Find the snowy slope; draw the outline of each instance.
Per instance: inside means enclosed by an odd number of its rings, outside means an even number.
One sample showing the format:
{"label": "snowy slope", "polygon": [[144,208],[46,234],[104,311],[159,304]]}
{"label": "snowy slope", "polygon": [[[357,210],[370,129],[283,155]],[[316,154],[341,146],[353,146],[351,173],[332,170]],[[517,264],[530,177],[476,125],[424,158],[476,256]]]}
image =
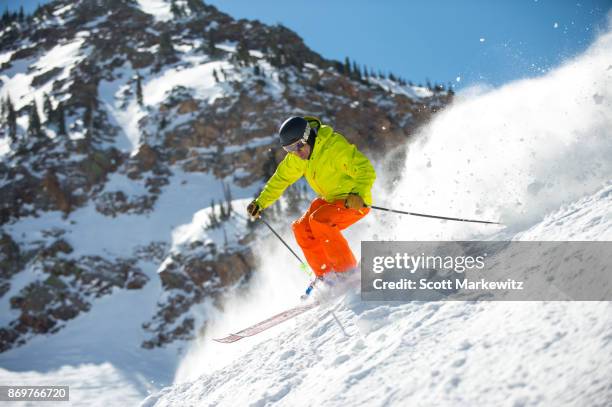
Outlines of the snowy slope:
{"label": "snowy slope", "polygon": [[[361,302],[358,292],[351,292],[328,306],[321,307],[262,334],[230,345],[213,343],[210,338],[243,328],[294,304],[308,278],[299,274],[291,258],[270,241],[259,244],[262,260],[256,287],[241,297],[229,299],[224,310],[213,318],[207,335],[195,342],[176,373],[175,385],[147,398],[142,406],[327,405],[407,405],[608,406],[612,401],[612,302],[437,302],[387,303]],[[382,172],[375,195],[381,204],[415,211],[504,221],[506,228],[429,220],[377,213],[352,228],[347,237],[355,248],[360,240],[488,239],[493,240],[612,240],[612,60],[612,31],[602,35],[587,52],[541,78],[522,81],[484,92],[466,93],[427,126],[411,145],[402,179],[389,181]],[[386,195],[382,185],[394,185],[394,193]]]}
{"label": "snowy slope", "polygon": [[[612,302],[490,302],[486,303],[442,302],[384,303],[362,302],[356,290],[337,301],[299,317],[264,334],[264,338],[249,338],[252,348],[218,370],[163,390],[144,401],[143,406],[250,405],[287,405],[512,405],[605,406],[612,402]],[[596,236],[598,240],[612,240],[612,186],[608,186],[594,194],[551,214],[520,236],[521,240],[543,240],[572,231],[572,239],[583,240],[594,237],[589,229],[581,226],[590,223],[599,223],[602,232]],[[207,343],[208,351],[197,355],[199,359],[190,363],[207,364],[215,353],[234,353],[233,345]],[[329,310],[334,312],[341,324],[336,323]]]}
{"label": "snowy slope", "polygon": [[[253,243],[260,264],[248,287],[231,292],[220,308],[207,299],[189,311],[207,334],[189,343],[177,341],[155,350],[140,347],[147,335],[143,327],[174,292],[163,290],[158,272],[197,243],[239,246],[237,238],[247,228],[242,218],[235,217],[222,229],[208,229],[211,200],[223,196],[221,180],[209,172],[185,171],[180,163],[168,165],[169,174],[151,211],[103,216],[93,199],[69,212],[43,211],[2,226],[24,250],[52,243],[49,232],[60,229],[73,250],[71,257],[99,256],[110,261],[134,256],[148,281],[141,290],[113,289],[111,294],[92,300],[91,309],[66,322],[59,331],[28,338],[28,343],[0,354],[0,383],[71,385],[71,405],[135,405],[150,393],[157,393],[144,404],[174,405],[309,404],[467,404],[604,404],[609,393],[611,326],[609,304],[534,303],[530,304],[365,304],[353,292],[331,305],[342,324],[342,330],[323,307],[254,338],[230,346],[211,343],[210,338],[230,332],[294,305],[309,279],[273,236]],[[450,239],[454,238],[610,240],[612,94],[611,35],[606,33],[587,53],[544,77],[473,95],[461,95],[409,145],[408,159],[400,180],[388,180],[380,162],[375,195],[378,204],[455,216],[500,218],[508,224],[506,229],[398,217],[391,214],[374,213],[348,233],[353,248],[363,239]],[[228,51],[227,59],[213,61],[201,50],[202,39],[187,38],[175,46],[182,54],[179,62],[136,69],[127,61],[108,69],[97,87],[99,106],[119,134],[99,144],[133,155],[145,141],[154,146],[158,141],[157,115],[176,89],[185,88],[203,110],[220,99],[240,96],[233,85],[256,81],[266,104],[276,101],[284,108],[296,108],[284,102],[283,95],[290,87],[297,95],[306,93],[292,73],[285,86],[278,70],[264,59],[257,62],[264,76],[255,79],[251,69],[228,63],[236,51],[236,43],[219,43],[216,48]],[[41,114],[43,93],[64,97],[74,68],[96,50],[82,44],[96,37],[95,32],[78,31],[73,38],[13,63],[0,74],[2,98],[9,94],[18,109],[36,100]],[[30,283],[48,277],[35,260],[12,278],[10,290],[0,300],[0,320],[4,326],[19,317],[9,300]],[[123,192],[128,200],[148,196],[147,179],[132,179],[123,171],[109,173],[97,194]],[[138,0],[134,6],[154,16],[158,29],[173,20],[169,0]],[[260,137],[234,139],[222,146],[227,154],[249,151],[276,142],[272,131]],[[383,95],[388,106],[391,93],[423,100],[433,95],[429,89],[402,86],[386,79],[371,79],[390,93]],[[246,188],[232,184],[233,208],[240,213],[259,186],[256,182]],[[52,80],[33,88],[36,76],[59,67],[56,80],[70,79],[54,92]],[[166,129],[174,130],[194,118],[192,113],[170,115]],[[150,243],[160,243],[161,259],[137,254]],[[138,105],[134,93],[136,73],[142,77],[143,106]],[[274,225],[287,241],[294,242],[286,219]],[[12,149],[6,137],[0,140],[0,159],[8,159]],[[236,124],[245,133],[262,124],[249,120]],[[72,140],[84,137],[85,127],[78,125],[69,133]],[[58,22],[70,14],[72,5],[53,12]],[[216,147],[197,147],[195,158],[217,151]],[[302,74],[324,73],[315,64],[306,64]],[[68,118],[67,125],[82,123],[81,111]],[[29,126],[24,114],[17,120],[21,133]],[[228,74],[217,84],[213,69]],[[343,97],[342,102],[356,109],[360,104]],[[0,55],[0,61],[9,61],[14,50]],[[251,57],[262,58],[262,51],[250,50]],[[88,24],[93,27],[107,18],[102,16]],[[81,154],[73,154],[67,161],[85,159]],[[143,50],[156,53],[157,45]]]}

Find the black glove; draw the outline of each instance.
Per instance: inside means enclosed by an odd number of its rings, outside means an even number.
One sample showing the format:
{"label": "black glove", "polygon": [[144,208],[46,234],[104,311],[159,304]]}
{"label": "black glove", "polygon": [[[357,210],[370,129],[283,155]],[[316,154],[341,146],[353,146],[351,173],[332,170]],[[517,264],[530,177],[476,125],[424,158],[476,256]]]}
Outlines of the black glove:
{"label": "black glove", "polygon": [[253,218],[257,218],[259,217],[262,210],[257,203],[255,199],[247,206],[247,211],[249,215]]}

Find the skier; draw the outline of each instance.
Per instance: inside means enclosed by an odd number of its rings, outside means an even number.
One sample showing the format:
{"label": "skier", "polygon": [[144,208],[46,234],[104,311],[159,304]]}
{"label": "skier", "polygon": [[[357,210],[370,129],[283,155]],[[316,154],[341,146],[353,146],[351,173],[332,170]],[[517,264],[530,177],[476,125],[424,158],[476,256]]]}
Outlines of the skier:
{"label": "skier", "polygon": [[254,218],[258,217],[263,210],[275,202],[289,186],[304,176],[311,187],[318,195],[301,218],[293,222],[292,227],[297,242],[302,249],[308,263],[318,278],[331,271],[340,273],[356,269],[357,261],[341,231],[366,216],[372,203],[371,189],[376,177],[375,171],[368,158],[331,127],[323,124],[316,118],[308,116],[303,117],[295,116],[284,121],[279,130],[280,142],[284,150],[288,152],[264,187],[260,195],[247,206],[247,213]]}

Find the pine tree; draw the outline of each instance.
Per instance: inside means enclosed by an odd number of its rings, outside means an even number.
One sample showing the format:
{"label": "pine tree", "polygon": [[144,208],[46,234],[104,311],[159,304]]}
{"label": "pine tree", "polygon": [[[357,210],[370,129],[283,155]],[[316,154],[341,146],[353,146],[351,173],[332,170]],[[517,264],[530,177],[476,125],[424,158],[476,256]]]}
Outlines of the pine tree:
{"label": "pine tree", "polygon": [[33,100],[30,109],[30,114],[29,112],[30,118],[28,132],[27,132],[29,136],[38,137],[42,136],[40,116],[39,116],[36,102],[37,101]]}
{"label": "pine tree", "polygon": [[23,22],[25,17],[24,10],[23,11],[23,6],[20,6],[18,17],[18,21],[21,22]]}
{"label": "pine tree", "polygon": [[222,201],[219,202],[220,215],[219,217],[221,221],[225,220],[227,218],[227,214],[226,213],[225,208]]}
{"label": "pine tree", "polygon": [[216,70],[217,69],[213,69],[213,76],[215,80],[216,83],[219,83],[219,79],[218,74]]}
{"label": "pine tree", "polygon": [[215,43],[213,39],[211,39],[213,38],[209,39],[207,43],[207,47],[206,51],[211,58],[212,58],[218,55],[218,50]]}
{"label": "pine tree", "polygon": [[137,73],[136,84],[136,91],[137,101],[140,107],[141,106],[142,108],[143,104],[143,95],[142,90],[141,77],[139,73]]}
{"label": "pine tree", "polygon": [[338,74],[343,74],[344,72],[344,68],[342,63],[338,61],[335,61],[334,63],[335,69]]}
{"label": "pine tree", "polygon": [[239,40],[236,50],[236,56],[238,61],[242,63],[246,66],[249,66],[251,61],[250,60],[250,54],[248,48],[245,43],[241,40],[240,42]]}
{"label": "pine tree", "polygon": [[361,79],[361,73],[360,69],[358,65],[354,60],[353,62],[353,78],[357,79]]}
{"label": "pine tree", "polygon": [[183,15],[183,9],[177,5],[175,0],[172,0],[170,9],[175,18],[181,18]]}
{"label": "pine tree", "polygon": [[[231,214],[233,208],[232,207],[232,196],[231,189],[230,185],[222,181],[222,187],[224,198],[226,205],[225,214],[225,218],[229,218]],[[223,204],[221,204],[222,209],[223,208]]]}
{"label": "pine tree", "polygon": [[2,16],[2,25],[5,26],[9,25],[10,23],[10,14],[8,10],[8,6],[7,6]]}
{"label": "pine tree", "polygon": [[48,95],[48,94],[45,93],[43,97],[43,111],[45,115],[47,123],[48,122],[52,122],[53,120],[54,111],[52,105],[51,101]]}
{"label": "pine tree", "polygon": [[8,129],[8,133],[9,137],[14,144],[17,140],[17,125],[16,121],[17,117],[14,107],[11,100],[9,96],[7,96],[6,101],[6,120]]}
{"label": "pine tree", "polygon": [[167,32],[163,32],[160,36],[159,49],[159,53],[163,58],[167,59],[175,55],[175,51],[172,44],[172,40],[170,34]]}
{"label": "pine tree", "polygon": [[197,14],[205,10],[204,3],[200,0],[187,0],[187,5],[191,11],[192,13]]}
{"label": "pine tree", "polygon": [[87,106],[84,113],[83,120],[84,125],[86,129],[86,134],[85,139],[90,143],[92,142],[94,135],[94,101],[92,100]]}
{"label": "pine tree", "polygon": [[218,222],[219,223],[215,213],[215,202],[213,198],[211,201],[211,211],[209,215],[209,227],[211,228],[215,228],[218,226]]}
{"label": "pine tree", "polygon": [[219,53],[219,51],[216,47],[217,37],[217,31],[213,29],[209,31],[208,32],[205,39],[206,39],[206,51],[208,55],[212,58],[216,57]]}
{"label": "pine tree", "polygon": [[58,129],[58,134],[61,135],[66,135],[65,117],[63,103],[59,102],[55,112],[55,118]]}
{"label": "pine tree", "polygon": [[350,76],[351,74],[351,66],[350,61],[348,57],[345,57],[344,66],[344,70],[343,68],[344,73],[346,76]]}

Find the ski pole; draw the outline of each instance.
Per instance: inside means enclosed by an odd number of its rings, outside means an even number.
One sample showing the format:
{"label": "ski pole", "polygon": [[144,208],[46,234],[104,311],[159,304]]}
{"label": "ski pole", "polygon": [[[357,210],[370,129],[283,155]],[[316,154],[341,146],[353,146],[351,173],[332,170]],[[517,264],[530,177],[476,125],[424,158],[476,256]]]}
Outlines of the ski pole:
{"label": "ski pole", "polygon": [[299,262],[303,264],[303,262],[301,259],[294,251],[285,241],[272,227],[260,214],[259,220],[260,219],[270,230],[287,248],[296,258]]}
{"label": "ski pole", "polygon": [[[274,229],[264,218],[263,220],[262,214],[259,214],[256,219],[258,219],[262,221],[270,230],[287,248],[295,257],[300,263],[305,268],[305,264],[302,260],[295,252],[285,241]],[[244,220],[248,221],[248,219],[243,216],[238,214],[239,213],[234,212],[235,215],[238,216]]]}
{"label": "ski pole", "polygon": [[[300,266],[302,270],[306,272],[311,278],[312,272],[308,268],[308,267],[294,251],[285,241],[260,214],[259,218],[285,246],[296,258],[300,262]],[[319,278],[315,278],[309,285],[306,290],[304,295],[300,298],[306,299],[311,293],[314,288],[316,282]]]}
{"label": "ski pole", "polygon": [[478,223],[489,224],[502,224],[497,222],[477,220],[449,217],[433,215],[424,214],[420,213],[410,212],[386,208],[372,205],[368,207],[376,210],[392,212],[402,214],[431,218],[446,220],[458,221]]}
{"label": "ski pole", "polygon": [[274,229],[260,214],[259,218],[270,230],[284,245],[294,256],[300,263],[301,267],[301,269],[305,271],[309,276],[312,276],[312,272],[308,271],[308,266],[302,260],[288,244]]}

